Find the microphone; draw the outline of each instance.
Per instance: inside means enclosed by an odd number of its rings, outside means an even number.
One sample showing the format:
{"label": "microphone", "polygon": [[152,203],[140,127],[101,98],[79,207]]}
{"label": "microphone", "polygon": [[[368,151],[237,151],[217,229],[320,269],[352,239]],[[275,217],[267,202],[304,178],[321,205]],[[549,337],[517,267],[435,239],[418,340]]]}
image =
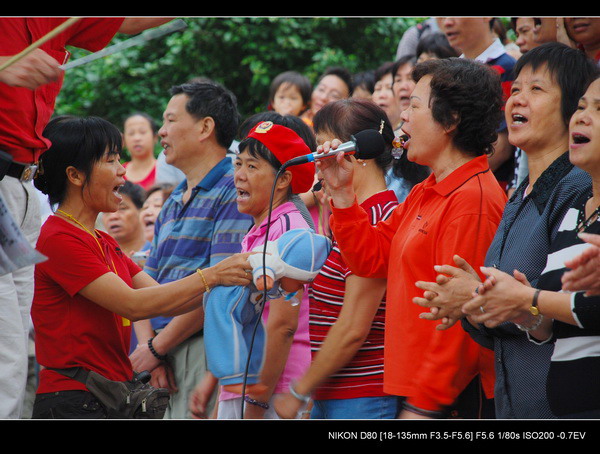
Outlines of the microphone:
{"label": "microphone", "polygon": [[353,155],[358,159],[371,159],[375,158],[384,152],[385,146],[384,140],[381,134],[377,131],[373,129],[367,129],[351,136],[351,140],[340,145],[334,150],[324,153],[314,153],[294,158],[284,163],[282,167],[286,168],[290,166],[311,162],[322,159],[336,156],[340,151],[347,155]]}

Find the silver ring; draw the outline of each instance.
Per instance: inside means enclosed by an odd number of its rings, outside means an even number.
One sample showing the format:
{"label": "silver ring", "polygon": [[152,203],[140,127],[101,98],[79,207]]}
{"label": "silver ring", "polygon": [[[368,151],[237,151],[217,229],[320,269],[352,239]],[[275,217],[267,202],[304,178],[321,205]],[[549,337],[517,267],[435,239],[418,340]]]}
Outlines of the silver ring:
{"label": "silver ring", "polygon": [[481,313],[485,313],[485,311],[483,307],[484,306],[480,306],[479,308]]}

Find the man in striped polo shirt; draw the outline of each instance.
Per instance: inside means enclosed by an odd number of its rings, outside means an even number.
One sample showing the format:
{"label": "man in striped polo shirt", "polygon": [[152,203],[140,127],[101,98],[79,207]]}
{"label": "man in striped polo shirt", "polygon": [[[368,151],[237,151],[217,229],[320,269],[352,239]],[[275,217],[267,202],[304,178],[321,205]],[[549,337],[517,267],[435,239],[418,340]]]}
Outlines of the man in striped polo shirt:
{"label": "man in striped polo shirt", "polygon": [[[159,132],[167,163],[181,170],[187,177],[173,192],[162,208],[155,225],[155,234],[151,251],[144,270],[161,284],[181,279],[201,269],[215,264],[227,256],[241,251],[241,241],[251,225],[251,218],[238,212],[236,201],[237,192],[233,182],[233,165],[226,153],[236,134],[239,122],[235,96],[228,90],[213,82],[182,84],[171,89],[171,98],[163,115],[164,122]],[[201,309],[171,318],[160,317],[135,323],[139,344],[131,356],[134,370],[151,370],[153,384],[171,389],[172,395],[165,418],[179,419],[188,417],[188,396],[206,372],[203,336],[203,310]]]}

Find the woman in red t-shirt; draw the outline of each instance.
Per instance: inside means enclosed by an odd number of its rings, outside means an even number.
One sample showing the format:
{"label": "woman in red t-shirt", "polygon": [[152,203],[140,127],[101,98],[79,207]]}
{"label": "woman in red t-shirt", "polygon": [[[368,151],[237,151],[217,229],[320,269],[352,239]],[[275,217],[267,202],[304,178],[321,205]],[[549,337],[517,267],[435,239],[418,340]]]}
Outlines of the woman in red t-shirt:
{"label": "woman in red t-shirt", "polygon": [[155,184],[156,180],[156,165],[157,161],[153,151],[158,141],[158,128],[154,120],[148,115],[144,113],[136,113],[127,117],[124,123],[124,133],[123,131],[124,145],[131,155],[131,160],[123,164],[127,171],[125,178],[130,181],[138,184],[147,190]]}
{"label": "woman in red t-shirt", "polygon": [[49,196],[50,202],[59,206],[43,225],[36,248],[49,259],[35,266],[35,291],[31,314],[35,331],[37,361],[42,366],[33,414],[33,418],[106,418],[104,409],[84,385],[53,370],[76,367],[92,370],[111,380],[123,381],[132,379],[133,371],[128,356],[129,352],[132,321],[163,315],[177,315],[198,308],[202,303],[202,294],[215,285],[247,285],[249,281],[247,255],[239,254],[175,282],[160,285],[139,268],[107,233],[96,230],[95,225],[99,213],[116,211],[122,198],[118,190],[124,183],[125,168],[120,164],[121,134],[115,126],[100,118],[57,117],[47,125],[44,134],[53,144],[40,158],[44,173],[35,180],[36,187]]}

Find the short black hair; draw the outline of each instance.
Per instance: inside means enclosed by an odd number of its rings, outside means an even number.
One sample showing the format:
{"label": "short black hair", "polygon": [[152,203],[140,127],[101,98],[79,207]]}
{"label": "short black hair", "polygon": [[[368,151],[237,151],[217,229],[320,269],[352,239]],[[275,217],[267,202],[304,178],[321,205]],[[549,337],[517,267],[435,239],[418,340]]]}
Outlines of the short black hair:
{"label": "short black hair", "polygon": [[354,74],[353,74],[352,78],[353,92],[358,88],[362,87],[371,93],[375,92],[374,91],[375,79],[374,70],[367,70]]}
{"label": "short black hair", "polygon": [[401,57],[393,62],[391,69],[391,74],[394,79],[396,75],[400,68],[404,67],[407,64],[411,64],[409,65],[414,66],[416,63],[416,58],[414,55],[410,54]]}
{"label": "short black hair", "polygon": [[99,117],[80,117],[65,115],[55,117],[49,121],[43,132],[43,136],[52,142],[50,146],[40,157],[41,173],[34,179],[34,185],[42,192],[48,195],[50,205],[63,202],[66,193],[67,183],[66,169],[71,166],[82,172],[86,177],[86,185],[89,180],[94,165],[101,160],[105,153],[119,155],[122,151],[122,135],[118,128],[106,120]]}
{"label": "short black hair", "polygon": [[417,64],[413,70],[412,77],[417,82],[423,77],[429,75],[433,78],[430,82],[431,92],[430,105],[434,120],[445,127],[457,126],[452,139],[455,146],[466,154],[474,156],[493,153],[493,145],[498,137],[497,129],[503,117],[503,94],[499,74],[488,65],[469,59],[450,57],[452,58],[428,60]]}
{"label": "short black hair", "polygon": [[338,66],[334,66],[326,69],[324,73],[319,77],[317,84],[325,77],[329,75],[334,75],[341,79],[344,82],[348,89],[348,96],[350,96],[353,91],[352,75],[350,71],[344,67]]}
{"label": "short black hair", "polygon": [[515,79],[525,67],[530,67],[534,71],[545,66],[559,86],[562,94],[561,101],[561,111],[564,123],[568,127],[570,119],[577,107],[579,100],[590,82],[600,70],[595,62],[582,51],[558,42],[548,42],[531,49],[519,58],[514,68]]}
{"label": "short black hair", "polygon": [[382,78],[388,74],[393,75],[392,71],[394,67],[394,62],[392,61],[388,61],[379,65],[374,71],[374,75],[375,83],[376,83],[382,79]]}
{"label": "short black hair", "polygon": [[215,82],[192,82],[172,87],[170,91],[171,95],[185,94],[189,98],[186,104],[186,111],[192,116],[197,119],[211,117],[215,123],[215,130],[217,142],[223,147],[228,149],[231,145],[234,139],[239,125],[240,117],[237,107],[237,99],[233,93],[221,85]]}
{"label": "short black hair", "polygon": [[432,54],[439,58],[459,57],[459,53],[450,45],[446,36],[444,33],[432,33],[421,38],[417,44],[416,53],[417,59],[421,54],[426,53]]}
{"label": "short black hair", "polygon": [[136,183],[126,180],[123,186],[120,188],[119,193],[129,197],[138,210],[141,209],[146,198],[146,192],[144,188],[140,185]]}
{"label": "short black hair", "polygon": [[269,102],[272,103],[275,97],[277,90],[284,84],[292,85],[297,87],[304,103],[306,106],[310,102],[312,86],[308,78],[304,75],[296,71],[285,71],[285,72],[278,74],[271,83],[269,91]]}
{"label": "short black hair", "polygon": [[147,120],[154,135],[156,135],[157,134],[159,129],[158,124],[150,115],[144,112],[138,111],[140,112],[134,112],[126,116],[124,120],[123,121],[123,126],[127,120],[134,117],[139,116]]}

